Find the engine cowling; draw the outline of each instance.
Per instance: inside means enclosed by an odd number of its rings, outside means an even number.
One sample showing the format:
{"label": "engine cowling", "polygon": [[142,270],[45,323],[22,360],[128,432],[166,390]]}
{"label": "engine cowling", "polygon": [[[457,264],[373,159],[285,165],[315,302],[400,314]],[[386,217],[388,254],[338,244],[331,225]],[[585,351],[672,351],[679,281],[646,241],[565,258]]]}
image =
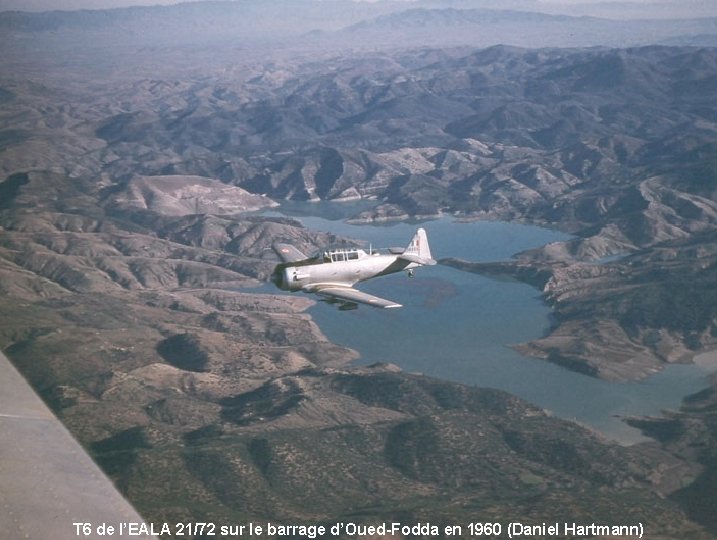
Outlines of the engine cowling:
{"label": "engine cowling", "polygon": [[306,273],[300,271],[300,268],[289,266],[278,265],[272,274],[272,281],[279,289],[290,291],[300,290],[304,284],[304,280],[310,276]]}

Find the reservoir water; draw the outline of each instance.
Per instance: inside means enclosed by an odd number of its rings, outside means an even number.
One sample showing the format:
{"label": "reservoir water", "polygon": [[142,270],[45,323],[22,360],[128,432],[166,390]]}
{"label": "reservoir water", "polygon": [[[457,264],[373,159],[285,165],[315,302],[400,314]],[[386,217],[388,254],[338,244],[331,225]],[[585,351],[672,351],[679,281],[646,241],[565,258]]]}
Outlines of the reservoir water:
{"label": "reservoir water", "polygon": [[[619,417],[659,415],[664,409],[678,409],[683,397],[707,387],[707,376],[717,368],[717,358],[705,353],[695,365],[673,365],[643,381],[623,383],[607,382],[573,372],[538,359],[523,357],[509,346],[542,337],[550,329],[550,310],[541,300],[539,291],[528,285],[508,280],[497,280],[439,265],[417,269],[412,280],[402,273],[375,279],[358,285],[361,290],[404,304],[402,309],[382,310],[364,306],[352,311],[341,311],[321,301],[308,311],[330,340],[358,351],[361,356],[360,363],[392,362],[408,372],[417,372],[474,386],[498,388],[521,397],[562,417],[578,421],[622,443],[633,443],[643,439],[639,431],[625,424]],[[434,258],[455,257],[473,261],[491,261],[506,260],[519,251],[568,238],[566,234],[536,226],[499,222],[457,222],[450,217],[420,223],[426,229]],[[299,218],[309,228],[371,242],[374,247],[405,246],[415,231],[417,223],[396,223],[376,225],[355,225],[344,222],[344,218],[356,213],[361,205],[329,203],[293,203],[263,215],[281,214]],[[262,289],[278,293],[272,285]]]}

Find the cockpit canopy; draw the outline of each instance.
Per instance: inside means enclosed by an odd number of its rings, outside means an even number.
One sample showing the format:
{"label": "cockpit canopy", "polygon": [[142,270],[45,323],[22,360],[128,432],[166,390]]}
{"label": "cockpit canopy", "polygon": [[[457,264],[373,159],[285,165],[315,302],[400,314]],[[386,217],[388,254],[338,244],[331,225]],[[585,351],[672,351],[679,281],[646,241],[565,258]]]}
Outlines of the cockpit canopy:
{"label": "cockpit canopy", "polygon": [[366,256],[368,256],[364,250],[356,248],[328,248],[320,251],[313,257],[315,258],[324,262],[324,263],[348,261],[353,260],[357,260]]}

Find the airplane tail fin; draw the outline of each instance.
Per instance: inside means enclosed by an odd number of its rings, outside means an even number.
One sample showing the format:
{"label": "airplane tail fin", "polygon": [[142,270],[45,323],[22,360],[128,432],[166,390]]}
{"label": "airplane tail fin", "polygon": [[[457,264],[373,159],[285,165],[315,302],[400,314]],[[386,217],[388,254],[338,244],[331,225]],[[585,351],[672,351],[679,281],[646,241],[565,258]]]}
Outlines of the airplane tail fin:
{"label": "airplane tail fin", "polygon": [[426,233],[423,228],[419,228],[412,239],[408,246],[403,253],[403,257],[420,263],[429,265],[436,264],[436,262],[432,257]]}

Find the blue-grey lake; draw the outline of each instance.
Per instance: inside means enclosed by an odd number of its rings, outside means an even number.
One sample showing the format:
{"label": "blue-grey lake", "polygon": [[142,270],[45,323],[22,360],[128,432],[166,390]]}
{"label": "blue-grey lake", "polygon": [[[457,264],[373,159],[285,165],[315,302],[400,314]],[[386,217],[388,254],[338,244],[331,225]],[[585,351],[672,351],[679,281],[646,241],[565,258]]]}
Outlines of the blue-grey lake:
{"label": "blue-grey lake", "polygon": [[[361,290],[404,304],[402,309],[382,310],[364,306],[352,311],[342,311],[320,301],[309,311],[329,340],[359,351],[361,363],[392,362],[408,372],[417,372],[474,386],[498,388],[519,396],[562,417],[578,421],[620,442],[630,443],[642,440],[640,433],[623,422],[619,417],[657,415],[663,410],[678,408],[683,397],[707,387],[707,376],[717,367],[708,353],[696,365],[673,365],[643,381],[624,383],[613,383],[582,375],[543,361],[518,354],[509,346],[544,336],[550,328],[550,309],[542,301],[538,290],[528,285],[508,280],[497,280],[439,265],[417,269],[412,279],[402,273],[378,278],[358,285]],[[565,233],[526,224],[482,221],[463,223],[449,217],[420,223],[426,230],[434,258],[455,257],[472,261],[503,261],[522,250],[569,238]],[[293,203],[268,213],[298,217],[307,227],[371,242],[374,247],[406,246],[418,225],[404,222],[378,225],[356,225],[345,223],[342,219],[355,213],[361,206],[349,203]]]}

